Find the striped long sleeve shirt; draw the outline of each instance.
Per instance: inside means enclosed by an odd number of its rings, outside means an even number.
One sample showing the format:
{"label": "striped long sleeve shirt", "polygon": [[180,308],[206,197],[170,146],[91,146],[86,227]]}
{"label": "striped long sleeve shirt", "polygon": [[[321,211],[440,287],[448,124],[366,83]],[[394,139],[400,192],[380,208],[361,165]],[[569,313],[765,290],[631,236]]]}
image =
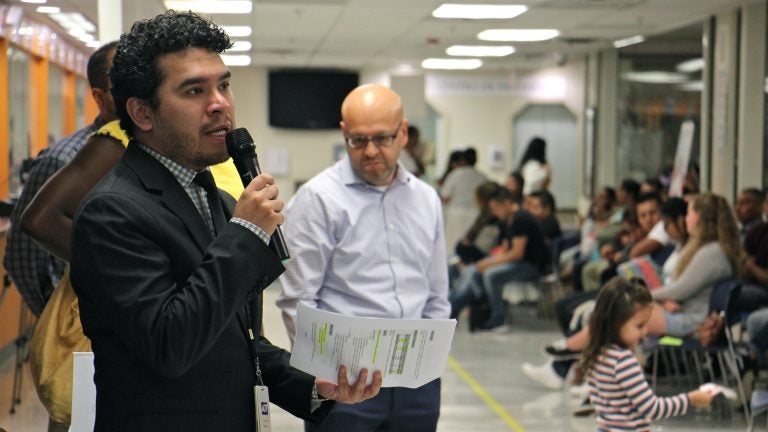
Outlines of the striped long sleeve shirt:
{"label": "striped long sleeve shirt", "polygon": [[689,410],[689,399],[685,393],[669,397],[658,397],[649,386],[644,376],[642,369],[633,352],[617,345],[611,345],[600,355],[594,369],[589,373],[590,400],[596,411],[598,431],[650,431],[650,421],[684,414]]}

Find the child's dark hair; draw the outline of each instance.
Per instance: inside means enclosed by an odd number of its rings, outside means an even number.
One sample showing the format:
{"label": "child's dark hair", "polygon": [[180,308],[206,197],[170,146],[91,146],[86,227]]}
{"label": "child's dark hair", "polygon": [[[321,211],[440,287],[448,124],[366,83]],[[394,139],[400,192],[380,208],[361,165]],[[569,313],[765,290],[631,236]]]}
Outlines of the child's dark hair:
{"label": "child's dark hair", "polygon": [[653,301],[649,290],[641,279],[635,278],[629,280],[616,276],[609,280],[600,290],[596,300],[596,304],[589,321],[589,340],[583,352],[580,366],[582,371],[587,374],[593,369],[604,348],[611,344],[617,344],[623,346],[620,336],[621,327],[640,309],[649,306]]}

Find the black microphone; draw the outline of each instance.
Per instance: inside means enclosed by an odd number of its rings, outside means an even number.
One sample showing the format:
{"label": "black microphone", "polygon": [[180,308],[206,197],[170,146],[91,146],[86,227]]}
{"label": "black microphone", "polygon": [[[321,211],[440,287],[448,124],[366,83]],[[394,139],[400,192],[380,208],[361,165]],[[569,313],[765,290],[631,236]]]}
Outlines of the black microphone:
{"label": "black microphone", "polygon": [[[235,166],[240,176],[243,185],[247,187],[252,180],[261,173],[255,149],[255,145],[248,131],[244,128],[239,128],[228,131],[225,138],[228,153],[233,160]],[[287,262],[290,258],[280,226],[277,226],[268,245],[283,263]]]}

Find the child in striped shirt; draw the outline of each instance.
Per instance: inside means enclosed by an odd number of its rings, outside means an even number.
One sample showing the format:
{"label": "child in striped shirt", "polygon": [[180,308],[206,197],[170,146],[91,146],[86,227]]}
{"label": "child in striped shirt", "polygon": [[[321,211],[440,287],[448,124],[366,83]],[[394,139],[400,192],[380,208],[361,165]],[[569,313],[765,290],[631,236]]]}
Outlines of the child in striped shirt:
{"label": "child in striped shirt", "polygon": [[588,379],[590,390],[590,401],[596,410],[598,431],[649,431],[652,420],[685,414],[691,406],[707,406],[711,403],[712,395],[705,391],[697,390],[668,397],[657,397],[646,381],[641,367],[633,352],[647,331],[647,324],[653,311],[651,294],[641,279],[626,280],[616,276],[602,287],[598,295],[595,308],[590,320],[590,339],[583,353],[581,367]]}

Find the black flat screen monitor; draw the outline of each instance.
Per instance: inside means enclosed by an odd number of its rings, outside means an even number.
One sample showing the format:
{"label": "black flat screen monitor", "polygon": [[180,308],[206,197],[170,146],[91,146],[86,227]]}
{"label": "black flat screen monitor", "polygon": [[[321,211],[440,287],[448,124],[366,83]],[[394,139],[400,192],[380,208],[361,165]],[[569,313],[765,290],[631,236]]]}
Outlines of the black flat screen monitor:
{"label": "black flat screen monitor", "polygon": [[340,108],[345,96],[359,84],[359,75],[355,72],[332,70],[306,69],[280,69],[269,71],[268,81],[269,95],[269,125],[273,127],[295,129],[335,129],[339,127],[340,118]]}

